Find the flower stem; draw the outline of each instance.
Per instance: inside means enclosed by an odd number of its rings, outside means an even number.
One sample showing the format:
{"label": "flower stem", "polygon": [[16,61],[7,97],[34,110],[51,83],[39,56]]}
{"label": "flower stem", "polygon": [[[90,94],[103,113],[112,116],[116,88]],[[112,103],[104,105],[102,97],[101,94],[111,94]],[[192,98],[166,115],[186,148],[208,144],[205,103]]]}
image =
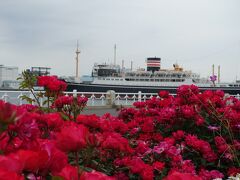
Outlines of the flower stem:
{"label": "flower stem", "polygon": [[79,175],[80,170],[79,163],[79,157],[78,150],[75,154],[75,161],[77,169],[77,174],[78,180],[80,179],[80,173]]}

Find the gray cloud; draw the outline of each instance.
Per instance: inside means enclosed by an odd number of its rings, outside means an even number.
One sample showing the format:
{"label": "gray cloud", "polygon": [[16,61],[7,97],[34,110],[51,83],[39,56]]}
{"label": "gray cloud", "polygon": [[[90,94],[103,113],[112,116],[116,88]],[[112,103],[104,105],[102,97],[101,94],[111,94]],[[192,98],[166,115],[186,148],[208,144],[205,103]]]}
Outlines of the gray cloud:
{"label": "gray cloud", "polygon": [[92,66],[94,62],[112,61],[113,57],[113,46],[117,42],[117,57],[119,64],[123,58],[126,62],[125,64],[130,66],[130,61],[133,60],[135,67],[143,67],[145,58],[149,56],[158,56],[162,58],[162,65],[168,69],[176,61],[187,69],[199,72],[203,76],[209,75],[212,63],[222,65],[222,79],[227,80],[234,80],[236,75],[240,77],[239,69],[240,49],[240,22],[238,18],[240,14],[239,8],[240,4],[239,0],[180,0],[91,0],[87,1],[81,0],[10,0],[0,2],[0,64],[19,66],[21,70],[33,66],[50,66],[53,73],[60,75],[74,75],[74,55],[76,40],[79,40],[81,50],[80,59],[80,68],[81,74],[89,74]]}

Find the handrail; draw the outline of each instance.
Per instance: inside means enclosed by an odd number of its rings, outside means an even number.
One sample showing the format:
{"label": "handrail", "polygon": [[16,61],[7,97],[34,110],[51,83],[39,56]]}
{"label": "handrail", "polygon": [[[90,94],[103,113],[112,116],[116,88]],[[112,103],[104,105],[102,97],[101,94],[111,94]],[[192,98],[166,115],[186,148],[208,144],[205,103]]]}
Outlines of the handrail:
{"label": "handrail", "polygon": [[[88,106],[95,106],[116,105],[132,105],[134,102],[139,101],[145,101],[152,98],[153,97],[160,98],[157,93],[143,93],[140,91],[136,93],[116,92],[112,91],[102,92],[79,92],[75,90],[71,92],[64,92],[64,94],[68,96],[69,95],[85,97],[89,98],[88,99],[87,107]],[[24,91],[18,90],[0,90],[0,100],[5,100],[3,101],[8,102],[19,105],[26,104],[27,104],[27,102],[22,100],[21,97],[24,94],[30,97],[31,98],[33,98],[31,93],[30,91],[22,90]],[[228,95],[234,97],[240,100],[240,94],[235,94],[237,95]],[[35,90],[34,92],[39,92],[39,90]],[[40,99],[40,102],[43,102],[43,99]],[[170,94],[174,96],[177,94]]]}

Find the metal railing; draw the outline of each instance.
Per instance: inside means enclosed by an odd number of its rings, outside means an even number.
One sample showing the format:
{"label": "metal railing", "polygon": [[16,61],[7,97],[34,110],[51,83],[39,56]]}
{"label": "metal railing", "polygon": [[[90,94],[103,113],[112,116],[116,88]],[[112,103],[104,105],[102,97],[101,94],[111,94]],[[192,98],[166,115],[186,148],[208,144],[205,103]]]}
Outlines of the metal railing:
{"label": "metal railing", "polygon": [[65,92],[66,95],[71,95],[76,96],[87,97],[88,99],[88,106],[92,106],[103,105],[101,106],[107,105],[111,105],[115,104],[116,105],[132,105],[134,102],[139,101],[145,101],[152,98],[152,97],[156,97],[159,98],[158,94],[156,93],[143,93],[140,91],[137,93],[117,93],[113,91],[103,92],[78,92],[74,90],[73,92]]}
{"label": "metal railing", "polygon": [[[63,93],[67,96],[71,95],[76,96],[87,97],[88,99],[87,106],[97,106],[118,105],[132,105],[134,102],[139,101],[137,102],[145,101],[152,98],[153,97],[159,98],[159,97],[157,93],[143,93],[140,91],[137,93],[118,93],[113,91],[101,92],[78,92],[75,90],[72,92],[65,92]],[[21,96],[25,95],[32,99],[34,98],[32,94],[28,91],[12,91],[0,90],[0,99],[6,102],[10,102],[10,103],[18,105],[27,104],[28,102],[24,100],[22,100]],[[231,95],[240,100],[240,94],[235,94],[237,95]],[[40,100],[40,104],[43,102],[44,98],[43,98],[41,99]]]}
{"label": "metal railing", "polygon": [[[115,93],[114,91],[102,92],[78,92],[75,90],[72,92],[64,92],[65,95],[68,96],[72,95],[75,96],[87,97],[88,99],[87,106],[97,106],[118,105],[132,105],[134,102],[139,101],[145,101],[152,98],[152,97],[156,97],[159,98],[158,94],[156,93],[143,93],[139,91],[138,93]],[[6,102],[9,102],[17,105],[28,104],[28,102],[27,101],[20,98],[24,95],[28,96],[29,98],[34,99],[34,98],[30,91],[12,91],[0,90],[0,99]],[[40,99],[40,105],[44,101],[44,97]],[[36,93],[39,91],[35,91]],[[37,103],[32,103],[35,104]]]}

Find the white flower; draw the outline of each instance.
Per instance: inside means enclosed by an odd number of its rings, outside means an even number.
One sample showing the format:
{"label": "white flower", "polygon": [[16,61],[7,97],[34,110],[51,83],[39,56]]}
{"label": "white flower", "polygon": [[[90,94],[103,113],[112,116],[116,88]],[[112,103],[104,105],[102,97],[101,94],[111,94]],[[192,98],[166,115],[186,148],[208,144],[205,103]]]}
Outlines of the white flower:
{"label": "white flower", "polygon": [[238,174],[234,177],[235,176],[231,176],[227,179],[230,180],[240,180],[240,174]]}

